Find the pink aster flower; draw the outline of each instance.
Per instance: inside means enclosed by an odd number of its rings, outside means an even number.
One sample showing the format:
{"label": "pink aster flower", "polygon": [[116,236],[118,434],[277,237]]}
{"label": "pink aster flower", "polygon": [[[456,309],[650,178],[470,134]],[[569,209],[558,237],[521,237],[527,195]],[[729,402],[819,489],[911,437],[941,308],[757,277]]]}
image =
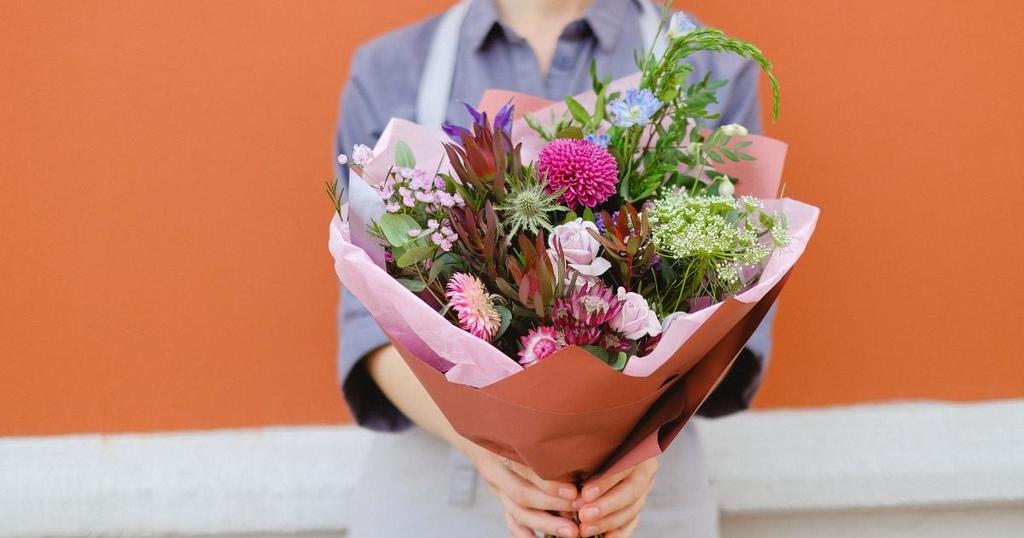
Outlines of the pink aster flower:
{"label": "pink aster flower", "polygon": [[525,366],[529,366],[549,356],[566,345],[564,338],[552,327],[542,326],[530,330],[526,335],[521,337],[520,341],[522,348],[519,353],[519,362]]}
{"label": "pink aster flower", "polygon": [[621,303],[614,292],[598,281],[575,288],[568,296],[556,300],[552,312],[553,325],[563,333],[567,344],[574,345],[593,345],[605,330],[606,324],[618,314],[621,308]]}
{"label": "pink aster flower", "polygon": [[501,326],[501,317],[495,308],[491,298],[484,285],[477,277],[463,273],[454,273],[446,285],[446,297],[449,301],[449,305],[457,314],[460,325],[464,330],[486,341],[490,341],[495,335]]}
{"label": "pink aster flower", "polygon": [[575,209],[580,205],[593,208],[605,201],[615,193],[618,179],[618,171],[615,159],[607,150],[593,143],[576,139],[556,139],[542,148],[538,158],[538,170],[547,180],[546,190],[552,193],[564,188],[560,201],[571,209]]}

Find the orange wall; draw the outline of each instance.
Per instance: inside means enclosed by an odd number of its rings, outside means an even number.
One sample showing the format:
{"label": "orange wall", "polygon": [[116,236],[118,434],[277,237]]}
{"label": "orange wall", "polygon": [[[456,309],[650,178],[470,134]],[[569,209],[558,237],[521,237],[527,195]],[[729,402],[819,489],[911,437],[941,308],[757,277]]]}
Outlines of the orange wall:
{"label": "orange wall", "polygon": [[[330,146],[336,99],[353,46],[377,33],[439,10],[445,1],[151,1],[143,2],[2,0],[0,4],[0,359],[0,435],[225,427],[343,421],[334,368],[336,284],[325,242],[330,209],[319,185],[330,173]],[[784,296],[777,330],[778,348],[759,406],[805,406],[903,398],[979,399],[1024,396],[1024,369],[1018,345],[1024,330],[1020,208],[1024,195],[1024,158],[1014,136],[1024,123],[1022,60],[1024,10],[1017,1],[758,1],[683,3],[708,22],[760,43],[776,61],[784,89],[783,120],[769,132],[791,142],[787,194],[822,206],[819,232]]]}

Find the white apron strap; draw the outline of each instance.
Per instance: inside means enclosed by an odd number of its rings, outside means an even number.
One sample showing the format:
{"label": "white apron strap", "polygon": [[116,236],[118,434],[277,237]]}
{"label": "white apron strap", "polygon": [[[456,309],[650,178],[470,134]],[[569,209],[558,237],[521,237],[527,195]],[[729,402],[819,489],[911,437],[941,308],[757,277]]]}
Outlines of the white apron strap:
{"label": "white apron strap", "polygon": [[[663,33],[659,36],[658,31],[661,21],[660,10],[649,0],[640,0],[641,12],[639,23],[643,45],[645,49],[653,44],[653,52],[656,58],[661,58],[665,53],[667,46],[667,36]],[[655,41],[657,35],[657,43]]]}
{"label": "white apron strap", "polygon": [[453,82],[462,25],[472,0],[464,0],[448,10],[441,18],[433,36],[424,65],[417,97],[416,110],[416,122],[421,125],[433,128],[439,128],[446,118]]}

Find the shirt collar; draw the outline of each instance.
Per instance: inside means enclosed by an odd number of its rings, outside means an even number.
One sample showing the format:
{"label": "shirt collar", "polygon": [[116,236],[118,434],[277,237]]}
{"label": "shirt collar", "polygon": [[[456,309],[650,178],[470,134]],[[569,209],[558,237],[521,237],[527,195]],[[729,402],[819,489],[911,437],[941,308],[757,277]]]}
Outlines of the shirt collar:
{"label": "shirt collar", "polygon": [[[595,0],[581,18],[589,25],[602,50],[608,51],[614,47],[625,25],[623,21],[636,16],[632,5],[641,0]],[[482,47],[495,26],[501,26],[500,14],[494,0],[474,0],[468,12],[462,28],[462,38],[466,44],[475,50]]]}

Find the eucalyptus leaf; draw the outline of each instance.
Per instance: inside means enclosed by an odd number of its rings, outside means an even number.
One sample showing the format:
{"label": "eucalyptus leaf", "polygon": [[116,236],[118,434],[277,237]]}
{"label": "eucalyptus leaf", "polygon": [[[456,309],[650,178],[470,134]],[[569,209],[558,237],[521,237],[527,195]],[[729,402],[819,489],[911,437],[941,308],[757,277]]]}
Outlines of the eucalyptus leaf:
{"label": "eucalyptus leaf", "polygon": [[421,229],[418,223],[409,215],[397,213],[384,213],[377,222],[386,239],[391,246],[396,247],[400,247],[405,245],[414,239],[409,235],[409,231]]}
{"label": "eucalyptus leaf", "polygon": [[600,347],[591,345],[582,346],[583,349],[595,356],[604,362],[609,364],[609,356],[608,352],[604,349]]}
{"label": "eucalyptus leaf", "polygon": [[417,293],[422,291],[426,288],[426,284],[422,281],[413,279],[399,278],[397,281],[405,287],[412,292]]}
{"label": "eucalyptus leaf", "polygon": [[512,315],[509,309],[502,305],[496,305],[495,309],[499,314],[501,318],[501,322],[500,327],[495,336],[496,339],[502,336],[508,328],[512,319]]}
{"label": "eucalyptus leaf", "polygon": [[414,168],[416,163],[414,155],[410,147],[404,142],[404,141],[400,141],[396,144],[395,155],[395,163],[398,167],[409,168]]}
{"label": "eucalyptus leaf", "polygon": [[625,367],[627,363],[629,358],[627,354],[623,351],[619,351],[613,363],[611,364],[612,368],[618,371],[622,371]]}
{"label": "eucalyptus leaf", "polygon": [[435,250],[435,247],[431,246],[416,246],[406,250],[396,261],[397,265],[402,268],[409,267],[431,256]]}

